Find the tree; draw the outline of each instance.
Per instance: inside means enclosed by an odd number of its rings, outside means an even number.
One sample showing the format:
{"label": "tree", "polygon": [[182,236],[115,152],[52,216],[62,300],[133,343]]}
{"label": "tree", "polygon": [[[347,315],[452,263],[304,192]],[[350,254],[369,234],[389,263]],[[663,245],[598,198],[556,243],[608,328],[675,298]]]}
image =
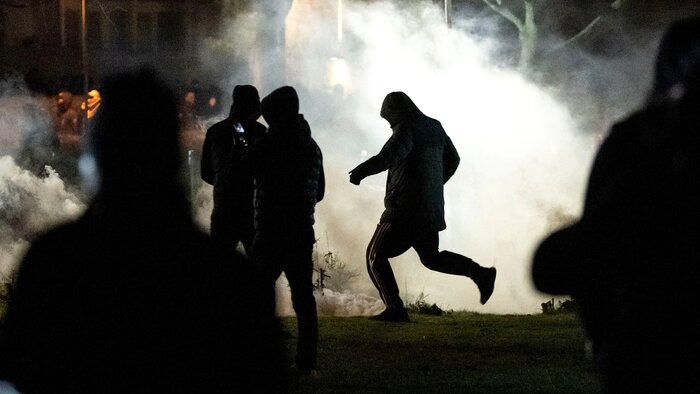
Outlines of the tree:
{"label": "tree", "polygon": [[[535,22],[535,9],[531,1],[527,0],[523,0],[524,8],[524,14],[522,18],[517,16],[511,9],[503,5],[501,0],[482,0],[486,5],[510,22],[517,28],[520,47],[519,68],[524,74],[528,74],[531,70],[538,43],[538,28]],[[573,36],[565,41],[555,49],[560,49],[578,40],[593,30],[593,28],[601,21],[602,16],[598,15],[581,30]],[[622,5],[625,0],[616,0],[609,4],[609,7],[618,10]]]}

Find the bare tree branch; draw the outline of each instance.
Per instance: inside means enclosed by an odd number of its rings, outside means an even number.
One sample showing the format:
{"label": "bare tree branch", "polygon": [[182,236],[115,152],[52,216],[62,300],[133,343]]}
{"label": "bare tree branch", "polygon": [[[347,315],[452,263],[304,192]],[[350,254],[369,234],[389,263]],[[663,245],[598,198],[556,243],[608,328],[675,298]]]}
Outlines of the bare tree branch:
{"label": "bare tree branch", "polygon": [[524,27],[524,23],[507,8],[500,5],[500,1],[497,0],[498,4],[493,3],[492,0],[481,0],[486,4],[495,11],[501,15],[512,23],[521,31]]}

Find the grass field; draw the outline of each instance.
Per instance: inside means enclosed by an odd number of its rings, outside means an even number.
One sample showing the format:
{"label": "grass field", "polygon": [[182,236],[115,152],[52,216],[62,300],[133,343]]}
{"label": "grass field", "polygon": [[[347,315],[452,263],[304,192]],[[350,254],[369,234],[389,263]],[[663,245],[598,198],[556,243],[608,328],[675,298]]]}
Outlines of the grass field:
{"label": "grass field", "polygon": [[[320,317],[319,377],[315,379],[304,379],[295,384],[295,391],[301,393],[600,393],[599,388],[585,351],[583,331],[576,314],[570,313],[527,315],[494,315],[465,312],[455,312],[439,316],[411,314],[412,323],[391,323],[370,321],[365,317]],[[296,326],[295,317],[284,317],[282,321],[291,335],[287,343],[290,356],[294,354]]]}

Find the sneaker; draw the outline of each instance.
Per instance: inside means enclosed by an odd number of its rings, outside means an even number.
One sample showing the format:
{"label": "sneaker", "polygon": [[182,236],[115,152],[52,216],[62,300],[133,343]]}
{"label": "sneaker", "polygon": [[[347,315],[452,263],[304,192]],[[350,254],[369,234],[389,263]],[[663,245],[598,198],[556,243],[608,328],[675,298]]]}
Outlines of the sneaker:
{"label": "sneaker", "polygon": [[375,321],[398,322],[410,322],[407,311],[404,309],[390,308],[386,308],[384,311],[377,315],[369,317],[369,319]]}
{"label": "sneaker", "polygon": [[486,303],[489,299],[493,293],[495,280],[496,276],[496,268],[492,267],[491,268],[487,268],[485,272],[481,275],[479,279],[476,283],[480,292],[480,301],[482,305]]}

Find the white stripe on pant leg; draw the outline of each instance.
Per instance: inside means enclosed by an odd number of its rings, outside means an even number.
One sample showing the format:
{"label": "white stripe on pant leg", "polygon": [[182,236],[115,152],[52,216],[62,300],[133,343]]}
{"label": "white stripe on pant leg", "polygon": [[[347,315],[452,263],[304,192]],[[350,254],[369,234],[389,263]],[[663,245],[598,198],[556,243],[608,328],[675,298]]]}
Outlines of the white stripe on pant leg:
{"label": "white stripe on pant leg", "polygon": [[374,268],[374,263],[376,259],[376,251],[383,240],[386,233],[391,226],[389,223],[380,223],[381,228],[377,231],[376,236],[376,242],[373,243],[370,256],[369,257],[370,267],[370,271],[373,275],[376,282],[380,289],[378,289],[383,300],[388,307],[397,308],[403,308],[403,306],[398,306],[394,304],[394,300],[390,298],[386,289],[387,287],[385,283],[381,278],[381,276],[377,274]]}
{"label": "white stripe on pant leg", "polygon": [[373,268],[374,263],[376,256],[376,252],[377,246],[383,235],[386,229],[385,223],[379,223],[371,240],[368,249],[366,258],[369,272],[374,284],[379,292],[380,296],[386,305],[388,306],[388,303],[384,294],[382,291],[381,284],[377,275]]}

